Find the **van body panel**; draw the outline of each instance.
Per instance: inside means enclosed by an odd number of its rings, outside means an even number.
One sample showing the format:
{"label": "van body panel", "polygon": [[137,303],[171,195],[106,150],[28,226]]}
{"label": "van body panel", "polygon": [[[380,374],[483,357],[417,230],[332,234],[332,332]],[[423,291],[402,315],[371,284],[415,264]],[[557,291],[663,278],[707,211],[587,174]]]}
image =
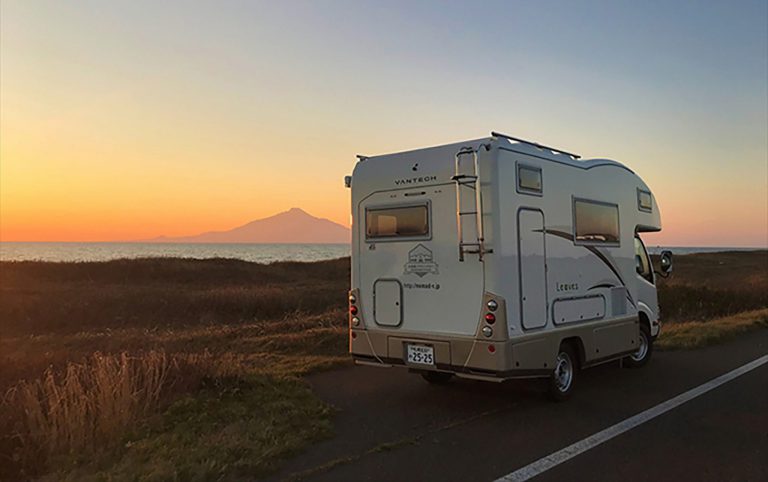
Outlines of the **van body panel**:
{"label": "van body panel", "polygon": [[[405,345],[409,343],[435,346],[436,370],[453,371],[480,374],[493,378],[510,378],[546,375],[554,365],[558,348],[564,339],[580,339],[583,343],[583,362],[588,365],[616,357],[633,351],[636,342],[637,316],[630,316],[612,320],[600,320],[553,330],[545,330],[526,334],[500,342],[480,340],[474,338],[411,332],[388,333],[382,330],[352,330],[355,334],[351,349],[356,361],[392,366],[408,366],[405,360]],[[494,352],[487,350],[490,345],[494,346]],[[628,342],[619,343],[632,335]]]}
{"label": "van body panel", "polygon": [[[376,163],[368,161],[358,164],[353,175],[353,195],[355,206],[353,217],[353,284],[360,289],[364,320],[375,319],[372,309],[373,287],[378,286],[381,280],[397,280],[402,288],[401,303],[402,319],[400,324],[380,323],[369,329],[403,330],[469,336],[474,336],[480,314],[484,287],[484,265],[476,260],[459,261],[457,250],[457,229],[455,184],[449,180],[453,173],[455,155],[460,146],[449,148],[435,148],[385,156]],[[373,211],[425,205],[427,212],[427,232],[417,235],[397,234],[397,225],[388,226],[394,234],[387,237],[372,235],[370,223]],[[358,196],[366,164],[373,166],[363,179],[370,180],[370,185]],[[477,236],[472,223],[463,223],[468,236]],[[388,166],[386,170],[378,170],[378,163]],[[462,303],[456,302],[458,295]]]}
{"label": "van body panel", "polygon": [[555,325],[561,325],[578,322],[587,321],[604,318],[606,310],[605,297],[602,295],[592,295],[588,296],[566,299],[560,298],[553,304],[552,313],[553,320]]}

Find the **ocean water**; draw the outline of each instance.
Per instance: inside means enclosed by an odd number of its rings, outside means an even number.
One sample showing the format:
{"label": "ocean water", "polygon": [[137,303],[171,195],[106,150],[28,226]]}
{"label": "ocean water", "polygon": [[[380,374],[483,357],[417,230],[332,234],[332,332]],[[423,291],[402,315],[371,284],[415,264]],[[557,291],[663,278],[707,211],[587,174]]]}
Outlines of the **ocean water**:
{"label": "ocean water", "polygon": [[211,258],[232,258],[261,263],[268,263],[278,261],[316,261],[350,256],[350,246],[346,244],[225,244],[221,243],[211,244],[185,243],[102,243],[96,242],[84,243],[34,242],[1,242],[0,247],[0,261],[22,261],[31,260],[65,262],[82,261],[103,261],[124,258],[165,257],[178,257],[202,259]]}
{"label": "ocean water", "polygon": [[[201,259],[223,257],[263,263],[279,261],[314,261],[339,258],[349,256],[351,247],[347,244],[226,244],[222,243],[208,244],[186,243],[68,243],[46,242],[1,242],[0,247],[0,261],[18,261],[33,260],[62,262],[83,261],[102,261],[123,258],[162,257],[180,257]],[[759,248],[705,247],[648,247],[650,254],[657,254],[663,249],[669,249],[676,255],[737,250],[742,252]]]}
{"label": "ocean water", "polygon": [[668,250],[672,251],[673,255],[682,255],[698,253],[711,253],[729,251],[756,251],[768,249],[768,247],[759,248],[761,247],[669,247],[647,246],[648,254],[659,254],[664,250]]}

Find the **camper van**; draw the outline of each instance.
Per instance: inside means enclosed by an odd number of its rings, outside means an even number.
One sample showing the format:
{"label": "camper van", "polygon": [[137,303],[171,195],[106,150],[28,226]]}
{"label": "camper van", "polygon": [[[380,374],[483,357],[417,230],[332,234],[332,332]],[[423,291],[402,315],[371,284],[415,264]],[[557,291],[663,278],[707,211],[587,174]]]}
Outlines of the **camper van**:
{"label": "camper van", "polygon": [[583,159],[572,153],[495,132],[487,138],[379,156],[359,156],[352,175],[344,179],[351,191],[352,237],[351,289],[349,293],[349,349],[356,363],[384,367],[406,367],[432,383],[446,383],[452,376],[491,381],[539,377],[548,379],[549,391],[555,400],[564,400],[571,394],[579,369],[618,359],[627,367],[641,367],[648,362],[661,324],[655,283],[657,275],[666,276],[672,269],[671,252],[663,252],[659,273],[655,273],[641,234],[661,230],[660,211],[651,189],[630,168],[610,159]]}

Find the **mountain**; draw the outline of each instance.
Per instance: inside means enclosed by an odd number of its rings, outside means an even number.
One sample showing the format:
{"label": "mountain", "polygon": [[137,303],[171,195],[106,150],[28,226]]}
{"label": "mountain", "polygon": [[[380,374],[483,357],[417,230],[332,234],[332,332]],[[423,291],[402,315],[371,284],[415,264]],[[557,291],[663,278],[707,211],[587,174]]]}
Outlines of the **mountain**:
{"label": "mountain", "polygon": [[324,218],[317,218],[298,208],[293,208],[287,211],[262,219],[252,221],[246,224],[227,231],[212,231],[193,236],[177,237],[169,237],[163,236],[145,241],[148,242],[203,243],[349,243],[351,239],[351,233],[349,228]]}

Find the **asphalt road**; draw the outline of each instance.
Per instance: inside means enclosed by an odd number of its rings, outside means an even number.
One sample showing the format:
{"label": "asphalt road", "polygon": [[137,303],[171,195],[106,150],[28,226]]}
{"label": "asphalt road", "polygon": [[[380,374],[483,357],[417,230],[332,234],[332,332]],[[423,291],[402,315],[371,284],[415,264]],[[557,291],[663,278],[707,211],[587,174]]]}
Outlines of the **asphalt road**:
{"label": "asphalt road", "polygon": [[[656,352],[648,366],[637,370],[623,369],[616,362],[581,372],[573,399],[558,405],[547,400],[540,382],[520,381],[497,384],[459,380],[444,386],[432,386],[405,370],[356,367],[314,375],[308,379],[318,395],[338,409],[335,419],[335,438],[319,443],[287,463],[274,480],[297,479],[319,481],[422,481],[427,480],[490,481],[503,476],[768,353],[768,330],[759,330],[727,344],[693,351]],[[540,475],[536,480],[768,480],[768,363],[561,464]]]}

